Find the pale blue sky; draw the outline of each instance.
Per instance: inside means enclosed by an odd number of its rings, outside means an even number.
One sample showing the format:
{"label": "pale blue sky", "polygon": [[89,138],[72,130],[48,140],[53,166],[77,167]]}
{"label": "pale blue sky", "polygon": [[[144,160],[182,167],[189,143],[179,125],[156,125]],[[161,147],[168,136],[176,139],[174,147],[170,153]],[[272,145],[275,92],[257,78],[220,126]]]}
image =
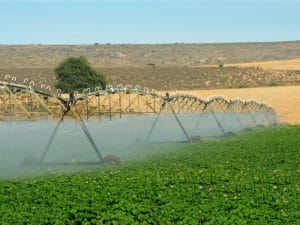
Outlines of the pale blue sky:
{"label": "pale blue sky", "polygon": [[300,40],[300,0],[286,1],[267,0],[261,1],[257,0],[197,0],[181,0],[105,0],[76,1],[68,0],[63,1],[55,0],[10,0],[0,0],[0,44],[71,44],[108,43],[173,43],[177,42],[192,43],[233,42],[266,41]]}

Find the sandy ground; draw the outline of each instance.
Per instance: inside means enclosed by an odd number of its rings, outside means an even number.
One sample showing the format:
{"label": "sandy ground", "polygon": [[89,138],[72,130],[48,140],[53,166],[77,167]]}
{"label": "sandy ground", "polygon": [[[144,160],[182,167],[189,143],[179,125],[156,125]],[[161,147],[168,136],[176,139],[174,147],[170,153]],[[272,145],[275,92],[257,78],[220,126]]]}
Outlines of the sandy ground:
{"label": "sandy ground", "polygon": [[256,88],[234,89],[205,90],[200,90],[186,91],[186,92],[195,94],[204,98],[214,95],[221,95],[227,98],[234,98],[238,97],[244,99],[255,99],[266,103],[270,105],[275,109],[279,116],[281,122],[285,123],[294,124],[300,124],[300,86],[287,86],[283,87],[272,87]]}
{"label": "sandy ground", "polygon": [[285,60],[268,61],[258,62],[245,63],[235,64],[227,64],[223,66],[229,66],[248,67],[259,67],[265,69],[285,70],[300,70],[300,59],[296,58],[297,59]]}

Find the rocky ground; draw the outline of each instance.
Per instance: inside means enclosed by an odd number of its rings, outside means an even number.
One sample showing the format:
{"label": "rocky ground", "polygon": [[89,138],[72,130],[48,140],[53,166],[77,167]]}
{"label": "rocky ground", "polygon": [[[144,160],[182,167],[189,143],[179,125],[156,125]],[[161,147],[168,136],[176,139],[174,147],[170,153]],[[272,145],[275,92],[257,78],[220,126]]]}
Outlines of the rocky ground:
{"label": "rocky ground", "polygon": [[[196,68],[184,67],[155,67],[149,66],[147,67],[133,67],[111,68],[104,68],[100,69],[103,73],[107,75],[109,83],[113,85],[124,84],[122,85],[130,84],[143,86],[159,90],[171,90],[202,89],[236,88],[273,86],[300,85],[300,71],[288,71],[263,69],[254,67],[247,68],[231,67],[225,67],[221,68],[215,67],[200,67]],[[53,86],[55,79],[53,69],[47,68],[43,68],[39,69],[35,68],[31,69],[27,68],[21,69],[0,69],[0,75],[10,74],[16,76],[19,83],[23,81],[25,77],[35,81],[36,85],[40,86],[43,83],[49,84]]]}
{"label": "rocky ground", "polygon": [[[228,88],[236,88],[295,85],[300,85],[300,73],[299,66],[294,66],[292,70],[278,70],[272,69],[272,65],[279,64],[275,62],[269,67],[270,61],[275,60],[286,64],[286,60],[300,58],[300,41],[292,42],[252,43],[212,44],[181,44],[131,45],[113,45],[109,44],[79,45],[0,45],[0,81],[7,74],[17,77],[18,82],[22,83],[25,77],[34,80],[37,86],[45,83],[53,86],[55,80],[54,69],[65,57],[85,55],[93,66],[107,75],[109,84],[135,84],[159,90],[213,89]],[[267,67],[262,64],[251,64],[251,62],[263,62],[268,61]],[[298,61],[291,61],[295,65]]]}

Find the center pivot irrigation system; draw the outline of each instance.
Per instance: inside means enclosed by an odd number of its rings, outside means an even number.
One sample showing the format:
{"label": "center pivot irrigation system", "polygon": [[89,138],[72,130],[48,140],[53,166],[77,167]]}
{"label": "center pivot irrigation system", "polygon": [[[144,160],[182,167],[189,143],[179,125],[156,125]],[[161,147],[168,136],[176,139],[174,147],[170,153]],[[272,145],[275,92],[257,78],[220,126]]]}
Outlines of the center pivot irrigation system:
{"label": "center pivot irrigation system", "polygon": [[[116,117],[121,118],[125,115],[133,114],[144,115],[156,115],[152,125],[149,130],[146,140],[149,141],[154,129],[157,125],[161,116],[165,114],[173,115],[175,120],[185,137],[187,141],[192,141],[196,138],[190,135],[179,117],[182,115],[191,114],[199,116],[194,128],[195,129],[200,126],[204,115],[209,115],[215,120],[215,124],[224,136],[233,133],[224,127],[224,122],[226,113],[234,117],[234,122],[243,130],[254,127],[264,125],[273,125],[278,123],[277,116],[273,108],[266,104],[252,100],[244,101],[240,99],[235,99],[229,100],[219,96],[215,96],[205,100],[197,96],[186,94],[178,94],[170,95],[167,93],[162,94],[154,90],[137,86],[128,85],[124,86],[120,85],[116,87],[108,86],[103,90],[99,87],[92,90],[88,88],[81,93],[76,92],[71,95],[63,95],[60,90],[53,91],[49,85],[41,84],[38,88],[34,82],[27,79],[24,80],[23,84],[18,84],[16,78],[6,74],[4,81],[0,81],[0,121],[39,120],[43,119],[50,120],[57,120],[58,122],[39,161],[40,164],[45,164],[44,159],[63,120],[71,117],[78,121],[87,138],[98,156],[100,164],[110,163],[117,164],[121,162],[118,157],[111,155],[104,157],[101,154],[86,125],[85,121],[96,120],[100,121],[104,118],[111,120]],[[257,120],[256,114],[260,114],[260,119]],[[246,116],[250,122],[245,123]]]}

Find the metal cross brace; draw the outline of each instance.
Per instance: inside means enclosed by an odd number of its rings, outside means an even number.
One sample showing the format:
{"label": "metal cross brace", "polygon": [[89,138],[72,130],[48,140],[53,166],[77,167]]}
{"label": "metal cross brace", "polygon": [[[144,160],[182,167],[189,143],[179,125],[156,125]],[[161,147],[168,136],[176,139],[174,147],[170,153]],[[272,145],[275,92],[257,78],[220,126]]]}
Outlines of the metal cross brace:
{"label": "metal cross brace", "polygon": [[163,110],[163,108],[164,110],[167,104],[170,107],[171,111],[184,134],[188,142],[189,140],[190,142],[190,138],[185,129],[183,125],[177,115],[173,108],[168,99],[167,100],[163,99],[161,100],[163,100],[163,104],[153,124],[148,135],[146,141],[147,139],[147,143],[148,142],[158,121],[159,118]]}
{"label": "metal cross brace", "polygon": [[50,138],[48,143],[39,162],[42,163],[46,155],[49,150],[51,145],[64,118],[66,114],[70,111],[72,112],[74,116],[78,118],[80,123],[81,127],[90,143],[95,151],[97,155],[100,160],[100,162],[103,162],[103,158],[99,150],[90,133],[87,127],[82,118],[76,109],[72,108],[74,107],[74,104],[66,106],[67,109],[64,111],[58,123],[55,128],[53,133]]}

